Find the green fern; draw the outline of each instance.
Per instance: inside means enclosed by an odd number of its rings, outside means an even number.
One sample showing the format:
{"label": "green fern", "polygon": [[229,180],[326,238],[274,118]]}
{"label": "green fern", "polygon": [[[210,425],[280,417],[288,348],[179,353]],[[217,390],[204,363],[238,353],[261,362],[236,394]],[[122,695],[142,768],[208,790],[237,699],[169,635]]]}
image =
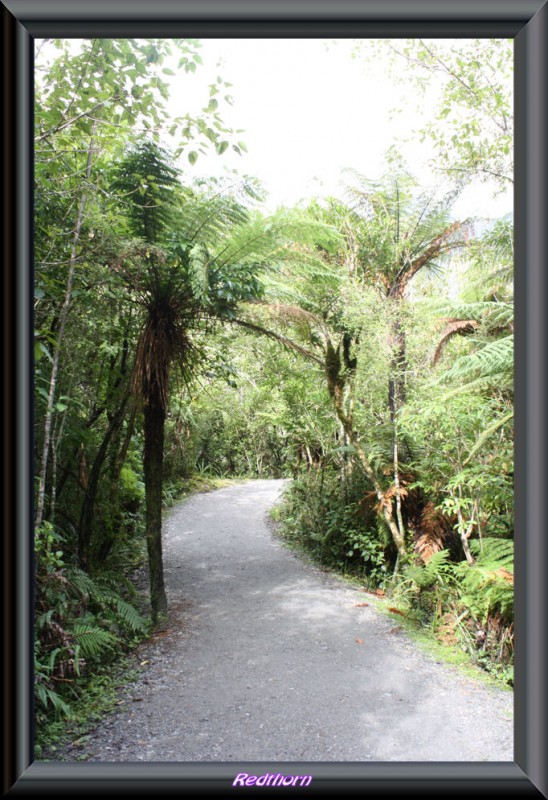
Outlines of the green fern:
{"label": "green fern", "polygon": [[112,633],[103,629],[92,623],[78,622],[73,625],[72,634],[79,645],[84,658],[95,658],[99,657],[104,653],[112,649],[119,643],[119,639]]}
{"label": "green fern", "polygon": [[56,713],[68,718],[72,718],[73,714],[68,704],[62,699],[58,693],[49,686],[42,683],[35,682],[35,697],[45,712],[52,708]]}
{"label": "green fern", "polygon": [[471,449],[467,457],[463,463],[463,466],[466,466],[472,458],[483,447],[484,443],[514,417],[514,413],[513,408],[510,412],[498,418],[486,428],[478,438],[474,445]]}
{"label": "green fern", "polygon": [[120,583],[125,586],[126,590],[135,592],[128,579],[118,579],[115,584],[113,579],[103,576],[93,578],[83,571],[77,568],[67,570],[68,585],[71,591],[76,593],[90,605],[98,605],[103,615],[107,612],[113,615],[112,622],[122,628],[127,628],[133,633],[145,633],[149,622],[140,615],[136,608],[120,595]]}
{"label": "green fern", "polygon": [[444,382],[481,377],[482,378],[493,378],[498,382],[505,379],[510,381],[513,370],[514,340],[513,335],[509,335],[503,338],[488,342],[475,352],[459,358],[451,368],[443,373],[442,379]]}
{"label": "green fern", "polygon": [[134,606],[127,602],[117,595],[113,595],[111,598],[111,602],[117,613],[126,626],[136,633],[144,633],[147,629],[148,625],[148,621],[138,613]]}
{"label": "green fern", "polygon": [[454,566],[449,562],[450,554],[449,550],[442,550],[432,554],[430,560],[424,565],[410,565],[405,571],[405,577],[415,583],[419,588],[424,589],[428,588],[438,583],[445,583],[452,578]]}
{"label": "green fern", "polygon": [[456,566],[456,573],[460,580],[463,593],[461,601],[478,619],[485,621],[492,613],[499,612],[508,620],[513,619],[513,605],[514,595],[513,582],[514,544],[512,540],[492,538],[485,538],[481,541],[473,540],[470,544],[472,553],[477,559],[472,567],[464,562]]}

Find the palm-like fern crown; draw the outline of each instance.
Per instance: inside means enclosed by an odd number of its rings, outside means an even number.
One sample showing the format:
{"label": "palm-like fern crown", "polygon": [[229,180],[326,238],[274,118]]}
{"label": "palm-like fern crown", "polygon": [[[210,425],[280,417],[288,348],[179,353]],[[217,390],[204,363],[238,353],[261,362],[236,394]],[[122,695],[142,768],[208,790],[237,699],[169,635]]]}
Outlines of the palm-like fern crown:
{"label": "palm-like fern crown", "polygon": [[179,185],[179,171],[171,165],[168,153],[155,144],[147,140],[142,140],[130,149],[115,169],[112,187],[117,193],[125,209],[130,225],[130,232],[135,236],[151,244],[159,244],[173,222],[174,196]]}
{"label": "palm-like fern crown", "polygon": [[145,318],[137,350],[134,386],[136,393],[146,399],[152,392],[165,407],[168,399],[170,364],[176,362],[186,381],[191,377],[193,363],[201,362],[201,355],[190,332],[209,320],[234,320],[238,303],[260,299],[263,291],[261,272],[266,266],[271,269],[288,257],[288,243],[296,223],[290,214],[278,214],[266,220],[252,208],[262,196],[259,186],[250,179],[218,179],[183,188],[178,181],[178,172],[166,161],[167,155],[153,144],[145,143],[129,153],[116,170],[116,186],[123,191],[123,200],[130,208],[131,233],[139,238],[128,241],[112,269],[131,290],[131,296],[145,311]]}
{"label": "palm-like fern crown", "polygon": [[415,184],[408,174],[384,179],[381,183],[374,183],[355,172],[350,172],[351,179],[346,188],[347,202],[357,239],[360,269],[364,278],[382,285],[386,293],[394,295],[403,292],[411,279],[422,268],[436,270],[447,253],[465,244],[467,223],[451,222],[449,213],[454,197],[453,193],[440,197],[436,190],[428,194],[415,192]]}
{"label": "palm-like fern crown", "polygon": [[501,389],[511,388],[513,375],[513,351],[514,312],[512,299],[513,249],[512,226],[510,220],[502,220],[490,228],[484,236],[471,244],[469,253],[470,261],[466,291],[461,302],[446,303],[438,307],[441,323],[444,327],[436,349],[434,364],[439,361],[448,342],[456,335],[472,335],[472,350],[458,357],[444,374],[444,380],[454,382],[478,380],[480,386],[495,386]]}

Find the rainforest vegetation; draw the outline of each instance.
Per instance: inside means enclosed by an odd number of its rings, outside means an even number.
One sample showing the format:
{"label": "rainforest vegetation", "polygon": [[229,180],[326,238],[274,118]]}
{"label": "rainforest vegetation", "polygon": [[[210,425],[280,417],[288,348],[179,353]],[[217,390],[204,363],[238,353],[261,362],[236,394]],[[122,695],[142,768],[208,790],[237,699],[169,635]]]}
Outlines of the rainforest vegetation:
{"label": "rainforest vegetation", "polygon": [[[255,178],[229,172],[196,181],[191,168],[203,151],[238,151],[245,169],[245,142],[222,120],[228,89],[220,75],[198,116],[170,117],[168,80],[173,62],[182,79],[201,68],[200,43],[192,40],[98,40],[46,43],[36,52],[34,361],[35,373],[35,675],[37,724],[69,715],[90,681],[165,620],[169,609],[163,582],[162,509],[187,492],[220,478],[285,477],[291,480],[278,516],[280,535],[291,545],[308,550],[321,565],[343,572],[382,595],[407,616],[511,684],[513,648],[513,220],[454,216],[453,203],[470,181],[489,178],[500,188],[512,181],[512,102],[501,86],[513,69],[508,41],[461,42],[451,51],[430,42],[377,43],[396,70],[418,85],[436,71],[446,78],[440,104],[425,116],[423,131],[444,171],[443,189],[423,186],[393,153],[382,181],[348,170],[344,194],[266,212],[262,187]],[[145,568],[150,592],[136,589],[135,574]],[[362,44],[355,57],[367,58]]]}

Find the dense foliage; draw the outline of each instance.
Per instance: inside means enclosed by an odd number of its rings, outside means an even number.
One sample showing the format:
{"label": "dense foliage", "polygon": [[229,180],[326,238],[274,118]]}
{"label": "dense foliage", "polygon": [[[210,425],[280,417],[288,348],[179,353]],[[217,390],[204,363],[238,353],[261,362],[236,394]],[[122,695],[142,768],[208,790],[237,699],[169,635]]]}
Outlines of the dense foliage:
{"label": "dense foliage", "polygon": [[[431,626],[445,641],[458,643],[489,668],[511,669],[513,644],[512,222],[455,220],[450,209],[457,190],[440,195],[425,192],[406,172],[394,171],[379,185],[351,173],[346,200],[313,201],[308,207],[263,214],[258,182],[240,177],[194,181],[176,163],[175,149],[184,150],[191,165],[208,142],[222,155],[234,138],[219,116],[220,77],[200,118],[168,119],[162,66],[170,50],[179,50],[179,68],[193,74],[200,62],[197,42],[89,40],[79,51],[58,43],[59,54],[39,62],[36,112],[35,309],[35,388],[36,522],[35,664],[37,721],[68,713],[86,681],[163,620],[168,608],[163,584],[161,510],[199,476],[292,478],[280,516],[282,536],[313,554],[324,565],[354,575],[371,588],[390,594],[408,616]],[[133,579],[144,565],[149,573],[151,618]],[[171,150],[159,136],[168,126],[177,139]]]}

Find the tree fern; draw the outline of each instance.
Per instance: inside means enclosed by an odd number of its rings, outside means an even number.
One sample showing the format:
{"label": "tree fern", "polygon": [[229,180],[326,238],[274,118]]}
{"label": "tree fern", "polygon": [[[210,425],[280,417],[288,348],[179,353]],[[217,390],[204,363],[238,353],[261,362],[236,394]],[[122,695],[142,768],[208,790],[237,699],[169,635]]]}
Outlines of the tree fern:
{"label": "tree fern", "polygon": [[461,357],[442,375],[444,382],[477,378],[477,377],[498,379],[506,385],[510,382],[513,370],[514,342],[513,334],[499,339],[488,342],[474,352]]}

